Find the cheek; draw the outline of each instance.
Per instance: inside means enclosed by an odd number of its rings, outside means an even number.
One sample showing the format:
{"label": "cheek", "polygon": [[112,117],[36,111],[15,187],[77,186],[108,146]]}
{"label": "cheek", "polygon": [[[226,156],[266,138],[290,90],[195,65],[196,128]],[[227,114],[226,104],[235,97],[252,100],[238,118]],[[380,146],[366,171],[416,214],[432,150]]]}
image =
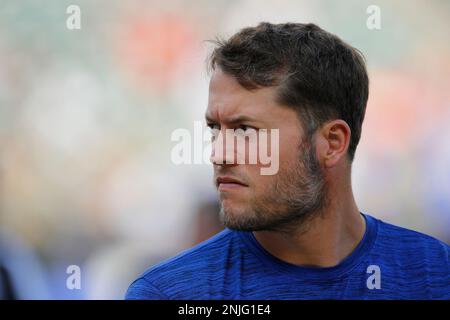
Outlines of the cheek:
{"label": "cheek", "polygon": [[291,168],[293,164],[298,162],[299,147],[300,141],[299,143],[300,138],[298,133],[286,132],[281,131],[279,141],[279,163],[280,171],[285,172]]}
{"label": "cheek", "polygon": [[274,183],[275,176],[269,176],[261,175],[260,170],[260,164],[254,165],[245,165],[244,169],[246,178],[249,183],[250,187],[242,194],[247,200],[257,198],[262,194],[264,194],[269,189],[270,185]]}
{"label": "cheek", "polygon": [[[280,130],[276,139],[269,135],[266,140],[258,140],[257,158],[258,160],[256,164],[247,164],[245,170],[248,176],[255,186],[259,187],[255,189],[261,189],[274,184],[280,174],[287,172],[298,162],[298,149],[299,139],[298,132],[291,130]],[[275,161],[277,162],[278,171],[274,174],[262,174],[262,168],[267,168],[273,166]],[[265,163],[260,162],[262,156],[266,159]],[[247,147],[246,152],[248,157],[249,150]],[[264,142],[264,146],[262,149],[261,146]],[[276,147],[272,144],[277,143]]]}
{"label": "cheek", "polygon": [[252,187],[257,187],[262,183],[262,179],[260,178],[265,177],[260,174],[260,165],[258,164],[254,165],[246,165],[246,174],[248,178],[250,181]]}

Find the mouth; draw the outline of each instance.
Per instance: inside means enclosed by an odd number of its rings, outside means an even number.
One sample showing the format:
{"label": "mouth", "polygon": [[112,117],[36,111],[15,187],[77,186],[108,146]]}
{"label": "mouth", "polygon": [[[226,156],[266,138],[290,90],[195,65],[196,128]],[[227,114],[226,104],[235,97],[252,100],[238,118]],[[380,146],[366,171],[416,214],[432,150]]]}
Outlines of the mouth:
{"label": "mouth", "polygon": [[249,186],[239,180],[231,177],[225,176],[221,176],[216,178],[216,185],[218,189],[218,191],[223,192],[221,191],[226,191],[238,189]]}

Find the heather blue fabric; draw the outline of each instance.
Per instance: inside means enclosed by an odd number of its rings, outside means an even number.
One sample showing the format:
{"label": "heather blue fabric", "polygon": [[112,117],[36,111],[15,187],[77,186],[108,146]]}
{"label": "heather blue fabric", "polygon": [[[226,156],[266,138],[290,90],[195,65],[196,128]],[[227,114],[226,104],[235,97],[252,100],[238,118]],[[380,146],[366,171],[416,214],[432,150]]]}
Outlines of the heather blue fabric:
{"label": "heather blue fabric", "polygon": [[[364,237],[355,250],[337,266],[325,268],[302,267],[284,262],[268,253],[256,240],[251,232],[242,232],[226,229],[204,242],[196,246],[152,267],[130,285],[125,299],[315,299],[450,299],[449,246],[429,236],[413,231],[386,223],[367,214],[363,214],[367,225]],[[380,288],[373,287],[378,283]]]}

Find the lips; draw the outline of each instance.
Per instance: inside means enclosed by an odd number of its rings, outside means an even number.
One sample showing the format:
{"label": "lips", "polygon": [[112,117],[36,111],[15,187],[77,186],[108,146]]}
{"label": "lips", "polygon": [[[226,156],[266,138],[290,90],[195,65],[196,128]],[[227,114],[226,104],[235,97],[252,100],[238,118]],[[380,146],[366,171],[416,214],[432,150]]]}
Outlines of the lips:
{"label": "lips", "polygon": [[216,185],[219,189],[220,190],[233,188],[248,187],[248,185],[247,185],[241,181],[235,178],[227,176],[220,176],[216,178]]}

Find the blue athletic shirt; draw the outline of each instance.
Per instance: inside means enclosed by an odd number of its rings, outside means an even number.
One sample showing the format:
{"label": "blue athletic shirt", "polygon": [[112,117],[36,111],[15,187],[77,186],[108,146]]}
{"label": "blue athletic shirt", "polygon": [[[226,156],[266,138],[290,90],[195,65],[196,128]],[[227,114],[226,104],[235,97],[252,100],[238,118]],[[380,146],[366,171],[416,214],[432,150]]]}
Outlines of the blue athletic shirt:
{"label": "blue athletic shirt", "polygon": [[366,221],[366,229],[363,238],[353,252],[335,267],[303,267],[285,262],[268,253],[257,241],[252,232],[245,232],[226,229],[200,244],[150,268],[129,286],[125,299],[173,299],[177,300],[222,299],[276,300],[287,299],[450,299],[449,245],[427,235],[386,223],[367,214],[363,214]]}

